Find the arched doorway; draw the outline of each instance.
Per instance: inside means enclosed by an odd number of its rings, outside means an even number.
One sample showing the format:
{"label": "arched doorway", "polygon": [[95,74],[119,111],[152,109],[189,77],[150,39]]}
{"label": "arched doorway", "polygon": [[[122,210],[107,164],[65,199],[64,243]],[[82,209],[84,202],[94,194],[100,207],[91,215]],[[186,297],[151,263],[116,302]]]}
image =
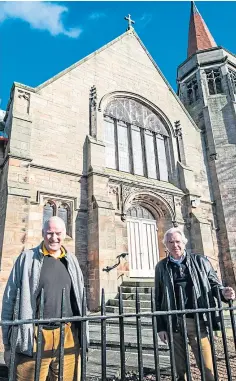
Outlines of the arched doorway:
{"label": "arched doorway", "polygon": [[126,216],[127,216],[128,249],[129,255],[130,273],[130,277],[148,277],[153,278],[156,264],[159,259],[159,253],[157,235],[157,226],[155,218],[149,210],[140,205],[134,205],[128,209]]}

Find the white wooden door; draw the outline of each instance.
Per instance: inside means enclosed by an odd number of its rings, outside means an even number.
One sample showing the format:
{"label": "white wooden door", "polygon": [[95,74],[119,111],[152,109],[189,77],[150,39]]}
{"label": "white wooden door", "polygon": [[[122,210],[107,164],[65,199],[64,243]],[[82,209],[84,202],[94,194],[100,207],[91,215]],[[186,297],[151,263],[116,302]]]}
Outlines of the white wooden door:
{"label": "white wooden door", "polygon": [[159,254],[157,240],[157,232],[156,221],[154,220],[131,218],[127,219],[128,239],[129,262],[130,264],[130,277],[149,277],[153,278],[155,274],[154,275],[155,266],[159,259]]}

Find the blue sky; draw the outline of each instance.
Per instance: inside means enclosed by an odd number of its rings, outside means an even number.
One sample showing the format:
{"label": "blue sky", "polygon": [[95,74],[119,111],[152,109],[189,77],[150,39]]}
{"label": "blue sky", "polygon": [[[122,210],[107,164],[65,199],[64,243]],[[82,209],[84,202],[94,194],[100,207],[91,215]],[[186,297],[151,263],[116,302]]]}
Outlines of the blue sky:
{"label": "blue sky", "polygon": [[[124,32],[127,26],[124,16],[130,13],[132,18],[135,22],[135,29],[144,44],[174,89],[176,89],[176,69],[186,58],[190,5],[189,1],[158,1],[149,2],[138,1],[102,2],[98,1],[50,2],[20,2],[0,2],[0,38],[1,42],[0,79],[0,108],[5,110],[8,100],[10,91],[13,81],[19,82],[34,87],[45,81],[115,38]],[[236,2],[206,1],[207,2],[197,1],[196,5],[208,26],[217,44],[222,46],[236,54],[235,33],[231,29],[235,24]]]}

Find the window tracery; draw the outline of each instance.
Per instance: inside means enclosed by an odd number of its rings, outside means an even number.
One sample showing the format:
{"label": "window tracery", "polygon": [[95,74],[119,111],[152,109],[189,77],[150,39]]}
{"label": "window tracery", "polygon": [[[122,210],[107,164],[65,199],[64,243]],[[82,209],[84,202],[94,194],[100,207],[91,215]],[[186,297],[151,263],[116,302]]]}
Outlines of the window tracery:
{"label": "window tracery", "polygon": [[211,95],[223,93],[222,84],[222,82],[220,70],[219,68],[212,68],[214,69],[209,69],[205,71],[206,73],[208,86],[209,94]]}
{"label": "window tracery", "polygon": [[105,129],[104,138],[106,146],[106,167],[118,170],[165,181],[168,181],[168,170],[167,157],[166,153],[167,149],[169,135],[167,130],[161,119],[147,107],[133,99],[119,98],[114,98],[107,106],[104,113],[104,125]]}

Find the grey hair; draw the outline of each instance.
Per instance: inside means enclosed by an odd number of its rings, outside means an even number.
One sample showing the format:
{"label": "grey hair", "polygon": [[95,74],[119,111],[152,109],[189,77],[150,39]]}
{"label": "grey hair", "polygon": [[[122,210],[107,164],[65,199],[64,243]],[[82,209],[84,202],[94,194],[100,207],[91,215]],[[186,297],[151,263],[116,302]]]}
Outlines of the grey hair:
{"label": "grey hair", "polygon": [[54,217],[51,217],[47,220],[45,222],[43,226],[42,233],[45,234],[43,233],[47,230],[49,222],[50,221],[58,222],[63,228],[63,230],[66,234],[66,228],[65,223],[61,218],[57,216],[52,216]]}
{"label": "grey hair", "polygon": [[188,241],[185,235],[184,236],[184,232],[179,228],[177,227],[173,227],[171,228],[165,232],[163,240],[163,243],[166,247],[168,239],[168,235],[175,233],[176,233],[180,234],[182,238],[182,242],[186,245]]}

